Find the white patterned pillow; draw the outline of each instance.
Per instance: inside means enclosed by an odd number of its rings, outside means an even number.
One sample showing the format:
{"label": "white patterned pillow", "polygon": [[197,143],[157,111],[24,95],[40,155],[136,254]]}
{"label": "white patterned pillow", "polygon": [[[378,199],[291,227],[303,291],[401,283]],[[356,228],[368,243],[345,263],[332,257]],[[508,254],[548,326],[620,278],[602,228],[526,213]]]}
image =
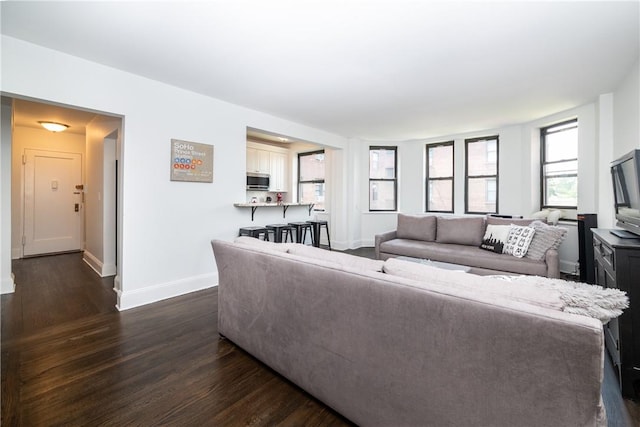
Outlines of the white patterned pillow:
{"label": "white patterned pillow", "polygon": [[521,258],[525,256],[535,233],[535,229],[531,227],[512,225],[505,245],[504,246],[503,253],[509,254],[519,258]]}
{"label": "white patterned pillow", "polygon": [[527,258],[540,261],[544,259],[548,249],[555,249],[557,250],[567,234],[567,230],[561,227],[548,225],[541,221],[535,221],[530,224],[536,231],[525,257]]}
{"label": "white patterned pillow", "polygon": [[480,248],[488,250],[494,252],[499,253],[503,253],[505,243],[506,243],[511,227],[510,225],[498,225],[488,224],[481,244]]}

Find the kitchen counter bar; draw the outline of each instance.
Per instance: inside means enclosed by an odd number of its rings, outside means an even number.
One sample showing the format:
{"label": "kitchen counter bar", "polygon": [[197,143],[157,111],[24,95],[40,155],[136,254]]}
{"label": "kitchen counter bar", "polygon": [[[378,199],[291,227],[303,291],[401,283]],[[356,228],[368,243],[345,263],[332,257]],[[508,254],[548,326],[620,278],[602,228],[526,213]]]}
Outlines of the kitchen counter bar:
{"label": "kitchen counter bar", "polygon": [[234,206],[240,208],[251,208],[251,219],[253,222],[255,212],[258,207],[281,207],[283,210],[283,218],[285,218],[287,209],[292,206],[307,206],[308,208],[309,215],[311,215],[311,212],[315,204],[309,203],[295,203],[291,202],[273,203],[260,202],[252,203],[234,203]]}

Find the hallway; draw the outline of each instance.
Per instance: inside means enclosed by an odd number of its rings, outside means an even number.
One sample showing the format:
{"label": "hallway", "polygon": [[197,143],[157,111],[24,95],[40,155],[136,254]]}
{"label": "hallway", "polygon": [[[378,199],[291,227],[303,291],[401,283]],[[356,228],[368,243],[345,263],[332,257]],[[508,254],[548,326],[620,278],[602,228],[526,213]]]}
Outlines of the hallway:
{"label": "hallway", "polygon": [[2,329],[3,341],[7,332],[11,335],[19,331],[20,334],[29,334],[42,329],[85,317],[108,312],[116,312],[116,295],[113,289],[113,277],[101,278],[87,265],[82,260],[82,252],[12,260],[12,267],[15,277],[16,289],[15,293],[2,296]]}

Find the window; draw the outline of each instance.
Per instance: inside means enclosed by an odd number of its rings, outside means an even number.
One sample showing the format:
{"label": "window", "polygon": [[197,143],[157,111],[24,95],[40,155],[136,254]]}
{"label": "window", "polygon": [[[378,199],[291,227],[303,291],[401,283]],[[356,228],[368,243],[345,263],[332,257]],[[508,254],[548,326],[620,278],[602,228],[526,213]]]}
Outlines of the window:
{"label": "window", "polygon": [[314,203],[314,210],[325,210],[325,154],[324,150],[314,151],[315,152],[301,153],[298,156],[298,203]]}
{"label": "window", "polygon": [[577,208],[578,174],[578,123],[577,118],[541,129],[541,207],[546,208]]}
{"label": "window", "polygon": [[395,211],[397,208],[397,163],[396,159],[397,147],[371,147],[370,150],[369,197],[369,211]]}
{"label": "window", "polygon": [[498,136],[492,136],[490,137],[477,138],[465,140],[465,159],[466,181],[465,186],[466,190],[465,207],[465,213],[497,213],[498,203],[498,151],[499,147],[498,140]]}
{"label": "window", "polygon": [[427,166],[426,171],[426,211],[433,212],[448,212],[453,213],[454,179],[454,141],[438,143],[427,144],[426,151]]}

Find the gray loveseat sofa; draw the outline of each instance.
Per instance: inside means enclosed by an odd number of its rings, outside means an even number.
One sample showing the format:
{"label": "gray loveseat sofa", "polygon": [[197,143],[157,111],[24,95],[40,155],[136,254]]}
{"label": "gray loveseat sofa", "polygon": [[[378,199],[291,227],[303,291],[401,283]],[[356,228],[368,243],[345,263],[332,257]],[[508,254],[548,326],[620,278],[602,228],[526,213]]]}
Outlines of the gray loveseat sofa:
{"label": "gray loveseat sofa", "polygon": [[[520,258],[511,255],[492,252],[479,248],[488,225],[530,225],[536,219],[508,219],[489,217],[447,217],[431,215],[414,215],[398,214],[397,229],[375,236],[375,249],[377,259],[385,260],[391,257],[403,256],[457,264],[471,267],[470,273],[483,275],[502,274],[521,274],[543,276],[553,278],[560,277],[557,247],[564,236],[564,230],[554,227],[537,231],[531,244],[536,246],[538,257],[528,255]],[[548,239],[542,235],[550,232],[561,235],[559,239]]]}
{"label": "gray loveseat sofa", "polygon": [[385,266],[401,263],[422,268],[420,264],[392,259],[384,262],[293,244],[275,244],[251,239],[255,242],[211,241],[219,275],[218,298],[218,332],[327,405],[359,425],[368,426],[584,426],[607,425],[600,398],[603,363],[603,328],[599,320],[558,311],[549,304],[550,292],[544,291],[529,304],[520,284],[503,295],[472,291],[474,285],[493,287],[488,281],[498,279],[442,270],[444,276],[418,280],[379,271]]}

